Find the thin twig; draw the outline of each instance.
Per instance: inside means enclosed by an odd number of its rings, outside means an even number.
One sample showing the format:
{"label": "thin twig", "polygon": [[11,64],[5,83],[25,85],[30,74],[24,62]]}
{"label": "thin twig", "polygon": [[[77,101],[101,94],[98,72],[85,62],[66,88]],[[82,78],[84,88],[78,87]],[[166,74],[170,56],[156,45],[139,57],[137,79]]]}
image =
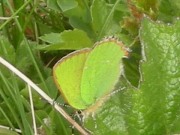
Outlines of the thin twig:
{"label": "thin twig", "polygon": [[13,131],[14,131],[18,133],[22,133],[23,132],[19,129],[15,129],[11,130],[11,128],[9,127],[0,125],[0,128],[7,129]]}
{"label": "thin twig", "polygon": [[18,70],[12,65],[5,60],[1,57],[0,58],[0,63],[1,63],[13,72],[29,85],[37,92],[50,104],[66,119],[67,120],[82,134],[85,135],[89,135],[89,133],[88,133],[74,120],[56,103],[55,103],[53,99],[52,99],[41,89],[27,77],[22,73]]}
{"label": "thin twig", "polygon": [[32,115],[33,126],[34,130],[33,128],[34,132],[34,135],[37,135],[37,129],[35,115],[34,108],[32,96],[32,91],[30,85],[28,85],[29,96],[30,100],[31,109]]}
{"label": "thin twig", "polygon": [[[0,16],[0,20],[8,20],[12,18],[12,17],[6,17]],[[18,16],[13,17],[15,18],[18,18]]]}

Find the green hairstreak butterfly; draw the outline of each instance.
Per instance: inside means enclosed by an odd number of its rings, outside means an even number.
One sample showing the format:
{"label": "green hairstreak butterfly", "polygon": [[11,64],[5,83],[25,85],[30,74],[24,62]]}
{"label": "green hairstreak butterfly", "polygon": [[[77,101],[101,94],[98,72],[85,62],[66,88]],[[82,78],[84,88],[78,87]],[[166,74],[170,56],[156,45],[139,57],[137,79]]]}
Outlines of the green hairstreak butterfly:
{"label": "green hairstreak butterfly", "polygon": [[53,69],[53,74],[55,82],[58,88],[65,99],[71,106],[77,109],[86,109],[93,105],[103,97],[112,91],[121,73],[122,58],[128,55],[127,51],[121,42],[113,38],[107,38],[100,42],[96,43],[93,49],[87,48],[73,52],[64,57],[56,63]]}

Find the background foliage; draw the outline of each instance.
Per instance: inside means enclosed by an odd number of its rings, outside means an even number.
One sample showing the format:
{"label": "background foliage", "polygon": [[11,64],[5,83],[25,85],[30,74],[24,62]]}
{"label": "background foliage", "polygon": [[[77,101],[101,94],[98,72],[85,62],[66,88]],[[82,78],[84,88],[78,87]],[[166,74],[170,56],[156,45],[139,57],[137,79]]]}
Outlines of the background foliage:
{"label": "background foliage", "polygon": [[[95,42],[100,41],[105,37],[110,36],[114,36],[120,39],[131,51],[128,59],[123,59],[124,67],[124,72],[115,88],[115,91],[119,90],[117,94],[113,94],[105,104],[95,112],[95,117],[90,116],[85,119],[83,126],[98,135],[101,134],[145,135],[159,135],[180,134],[180,108],[180,69],[180,22],[178,17],[180,16],[180,5],[178,0],[75,0],[44,0],[40,1],[32,0],[2,0],[0,4],[0,56],[12,64],[26,75],[47,93],[53,100],[59,93],[53,82],[52,73],[52,65],[63,56],[71,52],[71,51],[93,46]],[[0,64],[0,125],[11,127],[13,129],[20,129],[23,135],[29,135],[33,134],[32,123],[28,92],[26,84]],[[72,129],[67,121],[59,114],[35,92],[33,92],[33,98],[39,134],[58,135],[71,135]],[[1,129],[0,127],[0,133],[9,134],[17,134],[17,132]],[[69,107],[63,107],[70,114],[74,114],[75,110]],[[61,105],[65,102],[60,95],[57,100]],[[74,134],[80,134],[75,130],[73,130]]]}

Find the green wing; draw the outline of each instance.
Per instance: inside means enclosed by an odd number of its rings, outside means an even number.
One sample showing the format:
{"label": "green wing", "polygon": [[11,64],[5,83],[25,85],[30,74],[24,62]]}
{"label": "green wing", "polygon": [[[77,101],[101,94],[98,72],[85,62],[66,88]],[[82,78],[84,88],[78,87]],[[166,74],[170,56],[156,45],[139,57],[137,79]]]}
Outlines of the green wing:
{"label": "green wing", "polygon": [[74,52],[61,59],[53,68],[53,74],[55,82],[58,87],[58,88],[65,99],[71,106],[77,109],[83,109],[87,108],[86,104],[83,101],[80,94],[80,89],[82,73],[84,65],[90,50],[88,49],[82,49],[84,50],[76,51]]}
{"label": "green wing", "polygon": [[81,83],[81,95],[83,100],[89,105],[93,104],[95,101],[104,96],[112,90],[113,90],[114,86],[116,83],[120,75],[122,57],[125,56],[126,52],[122,49],[122,44],[114,40],[109,40],[111,41],[101,42],[97,45],[95,47],[89,54],[84,66],[82,78]]}

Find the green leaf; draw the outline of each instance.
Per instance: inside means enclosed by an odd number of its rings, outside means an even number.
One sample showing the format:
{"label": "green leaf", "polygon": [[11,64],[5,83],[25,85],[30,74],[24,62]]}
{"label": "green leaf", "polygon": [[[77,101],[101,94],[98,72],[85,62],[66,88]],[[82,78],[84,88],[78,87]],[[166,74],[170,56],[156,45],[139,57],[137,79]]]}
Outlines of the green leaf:
{"label": "green leaf", "polygon": [[144,132],[148,132],[152,134],[170,134],[174,127],[174,123],[179,116],[180,109],[180,72],[179,68],[180,62],[180,21],[178,21],[173,25],[157,24],[148,20],[149,19],[144,19],[142,24],[142,28],[140,33],[141,41],[144,46],[145,56],[145,61],[142,65],[142,76],[143,74],[142,83],[140,89],[142,92],[143,99],[143,103],[146,108],[145,110],[146,112],[143,117],[144,117],[144,121],[151,121],[148,126],[144,122]]}
{"label": "green leaf", "polygon": [[57,0],[57,2],[62,11],[65,12],[72,9],[77,7],[78,5],[78,3],[74,0],[67,0],[69,1],[65,0]]}
{"label": "green leaf", "polygon": [[90,36],[92,36],[92,30],[91,26],[90,22],[91,24],[91,19],[89,5],[90,2],[87,0],[71,0],[67,2],[66,0],[57,0],[57,2],[59,6],[63,12],[63,15],[67,17],[69,20],[70,25],[74,28],[80,29],[86,32]]}
{"label": "green leaf", "polygon": [[12,63],[16,62],[15,61],[15,50],[13,46],[12,46],[8,40],[8,39],[3,36],[1,36],[0,39],[0,56]]}
{"label": "green leaf", "polygon": [[57,1],[53,0],[54,1],[50,0],[47,0],[47,7],[56,11],[59,11],[60,9],[60,8],[57,3]]}
{"label": "green leaf", "polygon": [[161,0],[159,4],[159,6],[158,19],[162,20],[166,22],[173,22],[176,18],[180,16],[180,7],[179,0],[173,0],[173,2],[170,0]]}
{"label": "green leaf", "polygon": [[120,1],[121,0],[117,0],[115,4],[109,5],[103,0],[94,0],[94,2],[92,4],[91,8],[92,24],[93,29],[95,34],[96,34],[97,38],[97,40],[99,40],[105,36],[112,35],[113,33],[113,35],[121,30],[118,23],[116,22],[115,21],[113,17],[114,17],[114,13],[116,8],[118,5]]}
{"label": "green leaf", "polygon": [[138,90],[130,87],[121,77],[120,82],[120,90],[123,86],[127,87],[125,89],[120,91],[115,94],[111,95],[109,100],[105,102],[103,106],[95,111],[95,115],[93,120],[90,114],[85,120],[85,125],[89,130],[93,131],[95,135],[102,134],[111,134],[116,135],[120,134],[127,135],[161,135],[178,134],[180,133],[180,129],[177,128],[180,124],[180,72],[179,68],[180,62],[180,21],[176,21],[176,23],[172,25],[167,25],[165,24],[152,22],[151,20],[145,18],[142,23],[140,34],[141,43],[143,48],[143,54],[144,60],[141,64],[141,70],[142,80]]}
{"label": "green leaf", "polygon": [[49,50],[47,51],[54,50],[63,50],[65,49],[70,50],[74,50],[81,49],[87,47],[92,47],[92,42],[84,31],[76,29],[72,30],[67,30],[59,34],[60,33],[56,33],[46,34],[46,35],[41,37],[40,39],[46,42],[51,43],[51,45],[49,45],[39,46],[38,48],[42,50]]}
{"label": "green leaf", "polygon": [[69,124],[62,116],[57,113],[57,111],[53,110],[52,110],[49,115],[51,119],[51,124],[49,125],[53,128],[54,134],[55,135],[62,135],[60,134],[64,135],[68,135],[72,134],[72,129]]}
{"label": "green leaf", "polygon": [[[1,57],[13,64],[15,63],[15,57],[16,53],[15,55],[15,50],[13,46],[12,46],[8,40],[8,39],[3,36],[1,36],[0,39],[0,57]],[[2,71],[4,75],[8,77],[9,75],[10,77],[10,74],[7,68],[6,68],[2,65],[0,65],[0,72]]]}

